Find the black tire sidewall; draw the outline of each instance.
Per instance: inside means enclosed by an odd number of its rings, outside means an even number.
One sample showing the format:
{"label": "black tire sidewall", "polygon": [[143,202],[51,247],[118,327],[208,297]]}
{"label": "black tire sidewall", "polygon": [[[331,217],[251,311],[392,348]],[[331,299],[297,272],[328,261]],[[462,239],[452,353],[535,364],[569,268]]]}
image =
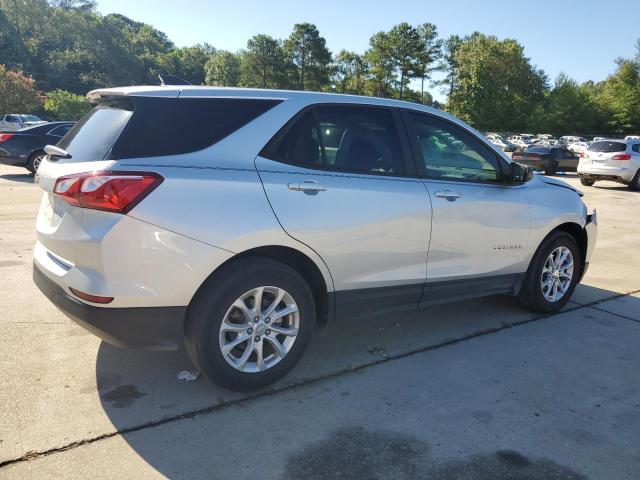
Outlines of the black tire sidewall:
{"label": "black tire sidewall", "polygon": [[[315,321],[315,307],[312,294],[303,279],[291,268],[278,262],[267,259],[247,259],[241,260],[220,272],[206,282],[199,291],[189,309],[185,331],[185,339],[189,355],[201,372],[214,383],[229,389],[239,391],[247,391],[256,389],[276,381],[288,373],[297,363],[307,347],[313,332]],[[291,349],[284,359],[268,370],[258,373],[244,373],[235,369],[226,362],[219,347],[219,328],[227,311],[235,300],[248,291],[259,286],[274,286],[286,290],[294,299],[298,307],[300,320],[298,335]]]}
{"label": "black tire sidewall", "polygon": [[629,184],[628,183],[628,188],[632,191],[640,191],[640,170],[638,170],[633,178]]}
{"label": "black tire sidewall", "polygon": [[580,179],[582,185],[587,186],[593,186],[595,182],[595,180],[582,177]]}
{"label": "black tire sidewall", "polygon": [[544,171],[546,176],[547,175],[555,175],[557,172],[558,167],[557,162],[553,161],[550,161],[546,166]]}
{"label": "black tire sidewall", "polygon": [[[524,300],[527,307],[538,312],[545,313],[550,313],[555,312],[563,308],[570,299],[580,278],[582,263],[580,252],[577,244],[573,236],[565,232],[554,232],[545,239],[536,253],[528,271],[523,291]],[[541,283],[542,270],[547,259],[553,250],[561,246],[565,246],[571,251],[574,263],[574,267],[573,276],[569,288],[563,297],[559,300],[555,302],[549,302],[543,295]]]}

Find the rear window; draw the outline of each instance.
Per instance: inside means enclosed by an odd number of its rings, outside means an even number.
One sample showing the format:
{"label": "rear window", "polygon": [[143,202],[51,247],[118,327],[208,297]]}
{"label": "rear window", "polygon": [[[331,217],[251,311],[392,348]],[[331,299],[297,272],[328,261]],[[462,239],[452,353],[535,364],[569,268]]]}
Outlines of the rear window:
{"label": "rear window", "polygon": [[600,141],[592,143],[589,147],[587,151],[594,152],[599,152],[608,153],[617,152],[621,152],[626,150],[626,144],[621,142],[611,141]]}
{"label": "rear window", "polygon": [[131,110],[107,107],[96,107],[84,116],[57,145],[67,151],[72,157],[64,162],[78,162],[102,160],[106,157],[133,113]]}
{"label": "rear window", "polygon": [[64,137],[59,146],[70,153],[73,161],[86,161],[106,159],[121,159],[185,154],[211,146],[245,125],[280,102],[279,100],[216,98],[173,98],[137,97],[129,100],[134,102],[123,108],[107,107],[97,107],[88,114]]}

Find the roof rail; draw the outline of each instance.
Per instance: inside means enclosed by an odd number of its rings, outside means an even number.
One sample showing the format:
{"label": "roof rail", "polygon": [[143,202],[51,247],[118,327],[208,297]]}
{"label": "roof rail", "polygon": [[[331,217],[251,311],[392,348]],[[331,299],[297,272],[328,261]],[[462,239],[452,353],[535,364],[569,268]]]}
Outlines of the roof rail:
{"label": "roof rail", "polygon": [[161,86],[165,86],[186,85],[192,85],[191,83],[179,77],[173,75],[165,74],[159,74],[158,76],[161,82]]}

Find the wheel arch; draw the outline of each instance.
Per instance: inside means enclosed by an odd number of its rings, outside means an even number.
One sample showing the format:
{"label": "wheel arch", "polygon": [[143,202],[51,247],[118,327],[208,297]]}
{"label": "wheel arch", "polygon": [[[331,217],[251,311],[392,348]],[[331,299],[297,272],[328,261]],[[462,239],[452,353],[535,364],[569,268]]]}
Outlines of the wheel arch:
{"label": "wheel arch", "polygon": [[316,308],[316,318],[320,321],[333,318],[335,310],[333,302],[333,296],[328,294],[332,289],[332,284],[329,285],[318,265],[306,254],[291,247],[279,245],[271,245],[252,248],[238,253],[221,264],[206,278],[192,298],[192,303],[202,287],[225,268],[241,259],[253,257],[273,259],[290,267],[300,274],[308,285],[313,295]]}
{"label": "wheel arch", "polygon": [[585,229],[579,224],[572,222],[568,222],[559,225],[552,230],[545,238],[545,239],[554,232],[559,231],[565,232],[571,235],[575,239],[580,251],[581,259],[581,269],[584,270],[585,266],[588,243],[588,238]]}

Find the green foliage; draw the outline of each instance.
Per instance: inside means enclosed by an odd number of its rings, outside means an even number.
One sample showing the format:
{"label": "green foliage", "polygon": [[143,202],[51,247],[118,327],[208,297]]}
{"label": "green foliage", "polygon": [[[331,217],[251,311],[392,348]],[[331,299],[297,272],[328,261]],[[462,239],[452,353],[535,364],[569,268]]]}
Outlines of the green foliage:
{"label": "green foliage", "polygon": [[295,24],[293,32],[283,43],[283,49],[290,67],[291,75],[291,85],[295,88],[302,90],[308,89],[313,90],[323,90],[329,83],[329,66],[331,62],[331,52],[327,49],[325,39],[321,37],[316,26],[309,23]]}
{"label": "green foliage", "polygon": [[361,94],[365,91],[368,75],[369,77],[370,66],[364,57],[354,52],[350,52],[342,49],[336,56],[334,62],[332,82],[334,90],[338,93]]}
{"label": "green foliage", "polygon": [[489,36],[476,32],[466,37],[456,49],[454,54],[457,70],[454,87],[449,98],[449,108],[452,113],[482,130],[522,130],[526,128],[530,117],[540,102],[544,101],[544,94],[547,89],[547,80],[544,72],[534,67],[524,55],[523,47],[516,41],[511,39],[499,40],[494,36]]}
{"label": "green foliage", "polygon": [[205,66],[206,77],[205,82],[207,85],[237,87],[240,79],[240,56],[236,54],[226,51],[219,51],[211,55]]}
{"label": "green foliage", "polygon": [[615,73],[609,76],[595,95],[595,100],[600,107],[610,111],[608,125],[612,131],[620,134],[631,133],[638,133],[640,129],[640,44],[637,59],[618,59]]}
{"label": "green foliage", "polygon": [[288,84],[287,76],[286,74],[288,69],[284,51],[281,42],[267,35],[260,34],[251,38],[247,43],[247,49],[241,53],[240,72],[240,86],[248,87],[267,88],[285,88]]}
{"label": "green foliage", "polygon": [[[59,90],[82,96],[92,89],[117,85],[158,84],[158,73],[177,75],[194,84],[267,88],[288,88],[379,96],[441,106],[425,91],[425,85],[439,85],[447,97],[446,109],[482,130],[543,131],[558,134],[577,133],[619,134],[640,133],[640,38],[637,44],[638,52],[633,59],[618,59],[616,71],[605,81],[580,85],[562,73],[550,87],[543,71],[531,64],[520,44],[512,39],[500,39],[477,32],[463,37],[453,35],[445,39],[440,38],[436,26],[430,23],[414,25],[404,22],[373,35],[365,52],[359,53],[342,50],[333,57],[317,27],[310,23],[295,24],[291,33],[284,41],[260,33],[248,40],[246,49],[236,52],[219,51],[207,44],[179,48],[162,32],[149,25],[118,14],[100,15],[93,0],[0,0],[0,65],[34,78],[26,88],[24,80],[16,90],[21,110],[37,108],[37,90],[51,92],[47,97],[58,98]],[[443,78],[434,83],[432,76],[435,71],[443,71]],[[0,101],[6,104],[14,93],[7,93]],[[74,104],[71,96],[64,102]]]}
{"label": "green foliage", "polygon": [[90,110],[91,106],[85,97],[74,93],[58,89],[46,94],[46,99],[43,106],[44,111],[51,117],[57,120],[77,120]]}
{"label": "green foliage", "polygon": [[38,109],[42,102],[42,97],[35,89],[33,79],[18,72],[8,70],[4,65],[0,65],[0,115],[8,113],[29,113]]}

